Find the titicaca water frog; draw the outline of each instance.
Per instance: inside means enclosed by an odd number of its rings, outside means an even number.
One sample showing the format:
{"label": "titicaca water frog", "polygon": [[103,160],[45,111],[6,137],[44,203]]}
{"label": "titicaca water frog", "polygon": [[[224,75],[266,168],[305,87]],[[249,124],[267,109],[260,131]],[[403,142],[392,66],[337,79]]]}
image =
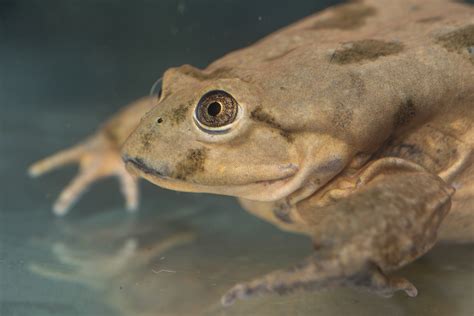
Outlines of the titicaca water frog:
{"label": "titicaca water frog", "polygon": [[188,65],[169,69],[164,74],[159,99],[145,98],[129,106],[112,118],[87,141],[32,165],[30,172],[34,176],[66,163],[78,161],[81,167],[78,177],[64,190],[54,208],[56,214],[63,214],[86,187],[98,178],[110,175],[118,175],[130,210],[137,207],[136,177],[142,177],[162,187],[180,191],[203,192],[237,196],[244,208],[284,229],[309,235],[314,242],[315,253],[295,267],[274,272],[249,282],[236,285],[222,299],[223,304],[265,293],[285,294],[298,289],[313,290],[336,286],[360,287],[387,296],[400,289],[415,297],[418,290],[407,279],[387,275],[426,253],[438,241],[474,241],[474,169],[473,165],[474,131],[474,8],[470,5],[445,0],[415,1],[365,0],[334,7],[304,19],[269,36],[246,48],[230,53],[201,70]]}

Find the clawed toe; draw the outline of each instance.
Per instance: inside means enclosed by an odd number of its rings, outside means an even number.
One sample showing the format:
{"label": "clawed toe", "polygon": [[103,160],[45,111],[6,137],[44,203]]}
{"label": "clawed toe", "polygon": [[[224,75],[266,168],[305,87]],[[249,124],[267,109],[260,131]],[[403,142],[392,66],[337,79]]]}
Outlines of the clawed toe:
{"label": "clawed toe", "polygon": [[415,297],[419,294],[417,289],[411,282],[404,278],[395,277],[391,277],[389,280],[389,285],[393,290],[393,292],[401,290],[405,292],[409,297]]}

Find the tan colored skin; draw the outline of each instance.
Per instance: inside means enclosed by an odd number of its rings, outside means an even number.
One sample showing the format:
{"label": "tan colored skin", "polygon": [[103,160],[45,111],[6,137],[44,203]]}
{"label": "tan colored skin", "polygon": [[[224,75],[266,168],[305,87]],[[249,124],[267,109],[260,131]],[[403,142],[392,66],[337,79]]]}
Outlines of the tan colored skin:
{"label": "tan colored skin", "polygon": [[[235,286],[223,298],[223,304],[230,304],[238,299],[271,292],[282,294],[298,289],[319,289],[337,285],[362,287],[385,296],[402,289],[411,297],[417,294],[416,288],[406,279],[390,277],[385,274],[414,260],[428,251],[437,240],[474,241],[474,169],[473,165],[474,131],[474,9],[469,5],[444,0],[394,1],[367,0],[331,8],[281,30],[247,48],[228,54],[202,70],[186,65],[166,71],[163,78],[163,95],[154,107],[132,105],[127,111],[135,115],[120,114],[95,137],[120,147],[130,133],[122,149],[122,156],[131,172],[163,187],[179,191],[204,192],[237,196],[246,209],[286,230],[307,234],[313,237],[316,253],[301,264],[288,270],[273,272],[261,278]],[[211,90],[222,90],[232,95],[239,103],[239,115],[225,134],[209,134],[198,127],[193,117],[196,105],[203,95]],[[32,168],[34,174],[41,173],[48,159]],[[94,147],[86,152],[90,156],[97,155]],[[139,124],[137,118],[150,108]]]}

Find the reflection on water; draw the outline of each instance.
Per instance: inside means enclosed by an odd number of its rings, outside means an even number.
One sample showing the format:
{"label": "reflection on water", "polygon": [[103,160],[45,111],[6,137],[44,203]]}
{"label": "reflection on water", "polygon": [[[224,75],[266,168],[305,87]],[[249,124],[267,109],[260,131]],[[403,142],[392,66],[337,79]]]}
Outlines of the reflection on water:
{"label": "reflection on water", "polygon": [[[76,226],[67,226],[62,235],[54,237],[58,241],[53,241],[49,244],[53,257],[62,266],[33,263],[29,263],[29,269],[40,276],[56,280],[79,283],[96,292],[102,301],[124,315],[156,315],[157,308],[168,310],[174,305],[180,309],[184,307],[180,301],[184,293],[192,291],[196,293],[203,292],[198,282],[190,282],[183,273],[179,273],[167,262],[166,253],[176,247],[188,244],[192,244],[196,237],[193,232],[183,227],[175,226],[172,222],[166,223],[166,228],[155,221],[160,219],[155,217],[153,221],[141,221],[128,225],[117,226],[112,223],[104,223],[112,226],[101,227],[84,225]],[[171,288],[161,281],[168,278],[164,274],[175,274],[173,283],[182,285],[182,289]],[[193,310],[188,308],[188,313]]]}
{"label": "reflection on water", "polygon": [[[308,245],[303,238],[282,233],[259,221],[245,221],[245,213],[229,214],[224,208],[237,209],[230,199],[215,199],[199,212],[190,210],[173,214],[144,214],[138,217],[128,217],[122,213],[96,215],[76,223],[59,222],[57,231],[49,233],[43,239],[31,242],[49,249],[51,256],[50,262],[30,262],[27,267],[39,276],[52,280],[81,284],[85,291],[93,291],[99,301],[113,311],[126,315],[275,315],[304,314],[339,315],[350,311],[352,315],[379,315],[385,313],[392,315],[469,315],[474,307],[471,301],[474,281],[473,246],[440,246],[419,261],[399,272],[414,282],[420,290],[419,298],[411,299],[400,293],[389,299],[381,298],[370,294],[347,289],[337,289],[316,293],[300,293],[284,297],[272,296],[241,302],[229,308],[224,308],[219,305],[220,296],[234,283],[265,273],[275,268],[287,266],[309,251]],[[234,216],[233,223],[248,224],[247,228],[232,227],[224,216]],[[195,196],[208,201],[208,196]]]}

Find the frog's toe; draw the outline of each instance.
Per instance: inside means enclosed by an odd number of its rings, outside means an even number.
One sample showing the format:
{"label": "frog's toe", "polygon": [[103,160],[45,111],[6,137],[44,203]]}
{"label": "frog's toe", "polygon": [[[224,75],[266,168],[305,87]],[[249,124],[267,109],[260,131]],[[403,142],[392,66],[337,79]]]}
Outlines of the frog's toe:
{"label": "frog's toe", "polygon": [[44,173],[70,163],[80,163],[80,172],[61,193],[53,207],[54,214],[61,216],[65,215],[90,185],[96,181],[109,176],[117,176],[119,180],[122,193],[125,198],[127,210],[132,211],[137,210],[139,202],[139,192],[137,179],[126,171],[125,166],[120,156],[119,150],[103,135],[99,133],[85,142],[66,150],[60,152],[44,159],[32,165],[29,169],[30,176],[38,176]]}
{"label": "frog's toe", "polygon": [[347,285],[362,288],[384,297],[391,297],[396,291],[403,291],[410,297],[416,297],[418,293],[417,289],[411,282],[404,278],[395,276],[388,276],[381,271],[375,264],[371,264],[368,268],[354,278],[350,278],[344,282]]}
{"label": "frog's toe", "polygon": [[382,284],[381,288],[374,287],[374,291],[382,296],[390,297],[397,291],[403,291],[410,297],[416,297],[418,294],[418,290],[411,282],[404,278],[398,277],[392,277],[384,276],[386,279]]}
{"label": "frog's toe", "polygon": [[61,151],[34,163],[28,168],[28,174],[33,177],[36,177],[67,164],[79,161],[84,153],[85,151],[85,147],[82,143],[78,145]]}
{"label": "frog's toe", "polygon": [[125,198],[126,203],[126,207],[129,212],[134,212],[138,209],[139,201],[139,193],[138,182],[137,178],[129,174],[124,168],[118,172],[118,176],[120,183],[122,193]]}
{"label": "frog's toe", "polygon": [[53,207],[53,211],[55,215],[61,216],[65,215],[71,207],[79,198],[83,194],[87,188],[97,177],[95,173],[96,170],[88,170],[80,173],[71,182],[61,193],[59,197],[55,203]]}

